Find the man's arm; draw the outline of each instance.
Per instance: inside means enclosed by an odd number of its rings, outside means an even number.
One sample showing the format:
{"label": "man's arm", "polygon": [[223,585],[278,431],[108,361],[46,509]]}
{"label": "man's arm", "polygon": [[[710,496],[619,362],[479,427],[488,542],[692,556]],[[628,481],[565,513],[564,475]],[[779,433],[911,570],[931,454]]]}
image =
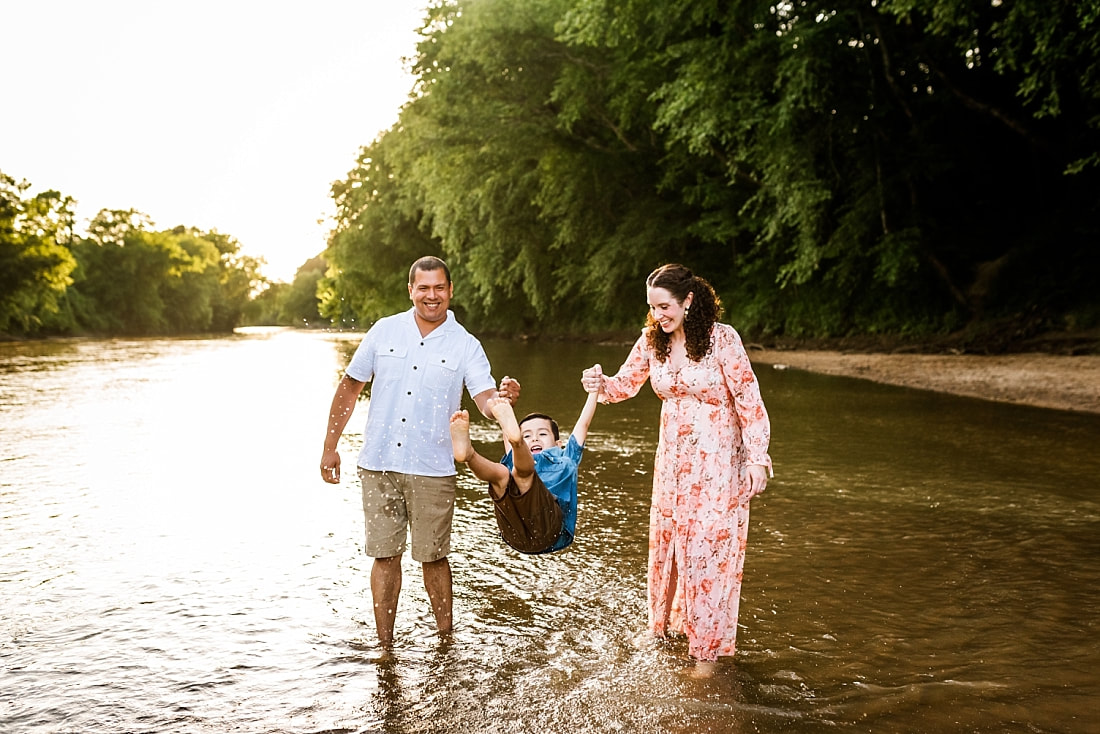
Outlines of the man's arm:
{"label": "man's arm", "polygon": [[331,404],[327,432],[325,437],[323,454],[320,467],[323,480],[328,483],[338,484],[340,480],[340,458],[338,450],[338,443],[345,427],[353,412],[359,395],[365,384],[350,377],[345,374],[338,385]]}

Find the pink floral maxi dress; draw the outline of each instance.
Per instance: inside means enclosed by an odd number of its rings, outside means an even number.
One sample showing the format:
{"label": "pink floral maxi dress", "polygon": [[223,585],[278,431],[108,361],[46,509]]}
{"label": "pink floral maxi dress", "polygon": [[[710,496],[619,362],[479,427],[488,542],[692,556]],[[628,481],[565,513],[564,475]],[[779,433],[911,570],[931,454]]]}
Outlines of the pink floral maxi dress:
{"label": "pink floral maxi dress", "polygon": [[[647,379],[662,402],[659,440],[655,459],[649,542],[648,587],[649,630],[661,637],[670,631],[686,633],[691,657],[707,661],[734,654],[749,515],[747,465],[760,464],[772,470],[769,454],[770,424],[750,362],[737,332],[727,324],[714,324],[711,335],[711,351],[699,362],[687,361],[677,373],[656,357],[642,334],[617,374],[606,379],[606,401],[617,402],[633,397]],[[676,588],[671,610],[669,587],[675,577]]]}

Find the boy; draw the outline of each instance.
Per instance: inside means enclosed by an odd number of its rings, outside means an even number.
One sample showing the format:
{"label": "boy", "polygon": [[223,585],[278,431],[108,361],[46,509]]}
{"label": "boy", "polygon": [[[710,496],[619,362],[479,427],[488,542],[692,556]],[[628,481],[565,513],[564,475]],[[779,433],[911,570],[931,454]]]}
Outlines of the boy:
{"label": "boy", "polygon": [[590,393],[565,448],[559,447],[559,427],[548,415],[532,413],[518,423],[509,400],[491,398],[487,409],[500,425],[508,451],[500,463],[493,462],[474,451],[469,435],[469,414],[462,409],[452,415],[450,427],[455,460],[467,464],[475,476],[489,484],[489,494],[494,503],[494,511],[502,537],[515,550],[529,554],[547,553],[563,549],[573,542],[576,522],[578,470],[588,429],[595,412],[598,396],[598,391]]}

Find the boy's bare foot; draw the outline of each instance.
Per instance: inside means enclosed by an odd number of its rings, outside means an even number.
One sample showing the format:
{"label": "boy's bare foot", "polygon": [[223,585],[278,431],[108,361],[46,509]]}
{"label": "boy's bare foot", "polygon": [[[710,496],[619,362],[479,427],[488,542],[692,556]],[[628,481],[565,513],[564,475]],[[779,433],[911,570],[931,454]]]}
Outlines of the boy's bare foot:
{"label": "boy's bare foot", "polygon": [[456,412],[451,416],[449,429],[451,436],[453,452],[455,459],[460,462],[466,463],[473,454],[473,449],[469,433],[469,415],[467,410],[461,410]]}
{"label": "boy's bare foot", "polygon": [[516,445],[522,440],[522,434],[515,416],[511,403],[506,399],[493,399],[489,405],[490,411],[499,424],[506,440],[511,444]]}

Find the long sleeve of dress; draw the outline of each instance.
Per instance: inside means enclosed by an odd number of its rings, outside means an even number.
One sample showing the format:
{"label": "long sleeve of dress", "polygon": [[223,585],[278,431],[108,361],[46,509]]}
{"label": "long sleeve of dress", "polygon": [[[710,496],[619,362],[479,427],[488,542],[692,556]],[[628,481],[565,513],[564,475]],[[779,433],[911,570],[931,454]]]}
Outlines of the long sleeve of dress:
{"label": "long sleeve of dress", "polygon": [[634,397],[649,377],[650,371],[650,361],[647,349],[645,334],[643,333],[634,344],[628,356],[615,375],[605,378],[604,387],[604,393],[600,396],[600,401],[606,403],[616,403]]}
{"label": "long sleeve of dress", "polygon": [[734,401],[734,407],[741,430],[742,443],[745,451],[745,464],[764,465],[773,476],[772,461],[768,451],[770,440],[770,420],[762,399],[758,382],[752,369],[747,353],[737,332],[732,329],[715,330],[714,339],[714,349],[719,361],[725,381]]}

